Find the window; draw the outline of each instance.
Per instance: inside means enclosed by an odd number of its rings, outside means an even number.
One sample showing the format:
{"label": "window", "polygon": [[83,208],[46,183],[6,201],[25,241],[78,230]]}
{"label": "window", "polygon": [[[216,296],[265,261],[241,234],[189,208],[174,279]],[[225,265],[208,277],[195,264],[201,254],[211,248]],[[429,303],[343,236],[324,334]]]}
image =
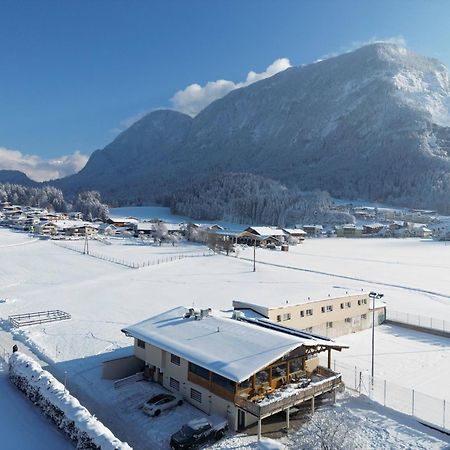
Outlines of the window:
{"label": "window", "polygon": [[313,328],[311,327],[309,327],[305,329],[306,332],[311,333],[313,330]]}
{"label": "window", "polygon": [[345,318],[345,323],[351,323],[351,319],[352,318],[349,317]]}
{"label": "window", "polygon": [[333,323],[332,321],[330,322],[326,322],[326,328],[333,328]]}
{"label": "window", "polygon": [[361,300],[358,300],[358,304],[360,307],[361,303]]}
{"label": "window", "polygon": [[172,354],[171,355],[171,363],[176,364],[174,365],[180,366],[180,357],[176,355]]}
{"label": "window", "polygon": [[300,313],[300,317],[304,317],[305,315],[305,314],[304,310],[301,310]]}
{"label": "window", "polygon": [[332,305],[328,305],[326,308],[327,312],[329,312],[333,311],[333,306]]}
{"label": "window", "polygon": [[302,370],[302,358],[298,357],[300,358],[296,358],[290,361],[289,362],[289,369],[290,373],[297,372],[301,370]]}
{"label": "window", "polygon": [[268,369],[265,369],[265,370],[258,372],[255,376],[255,383],[256,385],[260,385],[266,383],[268,383],[269,379],[269,374]]}
{"label": "window", "polygon": [[321,307],[321,312],[324,313],[325,313],[325,307],[323,307],[325,306]]}
{"label": "window", "polygon": [[189,371],[198,376],[207,380],[209,380],[209,371],[206,369],[195,364],[190,362],[189,365]]}
{"label": "window", "polygon": [[367,299],[363,299],[363,303],[366,304],[367,304]]}
{"label": "window", "polygon": [[362,314],[361,317],[361,319],[365,320],[366,318],[367,320],[367,314]]}
{"label": "window", "polygon": [[232,381],[226,378],[214,373],[212,373],[212,382],[213,382],[228,391],[233,392],[235,391],[235,382]]}
{"label": "window", "polygon": [[145,350],[145,342],[139,339],[137,339],[137,346],[140,348],[144,348]]}
{"label": "window", "polygon": [[282,363],[272,367],[272,377],[274,378],[278,378],[283,377],[287,375],[287,365],[286,363]]}
{"label": "window", "polygon": [[344,309],[344,303],[341,303],[340,306],[341,309]]}
{"label": "window", "polygon": [[346,302],[346,308],[350,308],[351,306],[351,302]]}
{"label": "window", "polygon": [[191,389],[190,396],[191,398],[199,403],[203,402],[202,401],[202,393],[192,388]]}
{"label": "window", "polygon": [[169,386],[178,391],[180,390],[180,385],[179,381],[171,377],[170,376]]}
{"label": "window", "polygon": [[313,310],[311,309],[307,309],[306,312],[306,316],[312,316],[313,314]]}
{"label": "window", "polygon": [[284,314],[283,315],[283,321],[289,320],[291,319],[291,315],[290,313],[286,313]]}
{"label": "window", "polygon": [[281,315],[277,315],[277,322],[281,322]]}

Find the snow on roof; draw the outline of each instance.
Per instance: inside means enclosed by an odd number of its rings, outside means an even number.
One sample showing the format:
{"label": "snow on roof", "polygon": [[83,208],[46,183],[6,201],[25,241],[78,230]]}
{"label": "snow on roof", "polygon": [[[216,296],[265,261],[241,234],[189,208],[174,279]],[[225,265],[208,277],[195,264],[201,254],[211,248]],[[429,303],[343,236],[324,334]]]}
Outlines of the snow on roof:
{"label": "snow on roof", "polygon": [[305,231],[300,228],[293,228],[295,229],[287,228],[283,228],[283,231],[291,235],[294,234],[308,234]]}
{"label": "snow on roof", "polygon": [[188,309],[184,307],[178,307],[166,312],[125,328],[121,331],[127,334],[169,352],[179,356],[197,365],[236,382],[241,382],[294,349],[301,346],[330,345],[327,341],[312,340],[289,335],[283,332],[266,329],[259,326],[228,318],[221,317],[212,314],[197,321],[194,317],[183,318]]}
{"label": "snow on roof", "polygon": [[274,297],[270,296],[262,296],[257,299],[247,300],[233,300],[233,306],[239,305],[238,308],[241,309],[245,308],[252,309],[252,307],[261,308],[286,308],[323,301],[330,301],[338,299],[347,300],[353,297],[368,297],[368,291],[352,290],[343,292],[342,288],[328,288],[330,289],[315,290],[315,296],[310,296],[305,292],[299,291],[299,297],[294,299],[291,298],[287,299],[282,296],[278,296]]}
{"label": "snow on roof", "polygon": [[281,229],[277,228],[265,227],[250,227],[245,230],[251,231],[249,230],[252,230],[262,236],[284,236],[285,232]]}
{"label": "snow on roof", "polygon": [[155,223],[149,222],[139,222],[137,225],[137,231],[154,231],[156,230],[156,226]]}
{"label": "snow on roof", "polygon": [[98,228],[98,224],[95,224],[91,222],[88,222],[76,220],[59,220],[51,222],[60,230],[65,229],[69,229],[86,227],[88,226],[92,228]]}

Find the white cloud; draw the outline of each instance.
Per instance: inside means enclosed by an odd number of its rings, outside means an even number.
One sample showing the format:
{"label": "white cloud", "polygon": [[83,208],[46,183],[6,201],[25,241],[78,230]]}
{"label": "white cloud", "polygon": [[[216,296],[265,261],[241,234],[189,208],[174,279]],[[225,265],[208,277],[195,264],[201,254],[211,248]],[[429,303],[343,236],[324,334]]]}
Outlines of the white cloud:
{"label": "white cloud", "polygon": [[266,68],[264,72],[259,73],[252,71],[248,72],[245,81],[236,83],[232,81],[222,79],[208,82],[203,86],[196,83],[188,86],[186,88],[175,93],[171,100],[172,106],[177,110],[185,113],[194,116],[207,106],[213,101],[224,96],[228,93],[238,88],[247,86],[255,82],[269,77],[277,73],[285,70],[291,66],[289,59],[285,58],[279,58]]}
{"label": "white cloud", "polygon": [[36,181],[45,181],[62,177],[76,173],[84,167],[88,159],[88,156],[81,154],[78,150],[71,154],[52,159],[47,160],[35,155],[25,154],[19,151],[0,147],[0,169],[17,170],[23,172],[30,178]]}

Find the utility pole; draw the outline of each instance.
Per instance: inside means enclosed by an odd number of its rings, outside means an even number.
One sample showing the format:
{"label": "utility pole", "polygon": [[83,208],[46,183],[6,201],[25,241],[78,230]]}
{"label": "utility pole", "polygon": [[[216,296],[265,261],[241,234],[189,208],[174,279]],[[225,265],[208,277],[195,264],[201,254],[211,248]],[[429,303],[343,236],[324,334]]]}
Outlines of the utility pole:
{"label": "utility pole", "polygon": [[256,272],[256,239],[255,237],[254,244],[253,265],[253,272]]}
{"label": "utility pole", "polygon": [[85,254],[89,255],[89,251],[88,236],[86,228],[85,229],[85,236],[84,249],[83,254]]}

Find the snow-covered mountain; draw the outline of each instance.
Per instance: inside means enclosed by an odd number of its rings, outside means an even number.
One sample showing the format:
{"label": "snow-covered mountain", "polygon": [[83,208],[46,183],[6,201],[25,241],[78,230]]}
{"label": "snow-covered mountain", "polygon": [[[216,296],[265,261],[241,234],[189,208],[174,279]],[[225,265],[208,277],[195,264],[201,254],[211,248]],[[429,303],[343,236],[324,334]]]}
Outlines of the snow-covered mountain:
{"label": "snow-covered mountain", "polygon": [[439,208],[448,211],[450,194],[450,84],[447,68],[437,60],[427,58],[393,44],[376,43],[330,59],[299,67],[293,67],[272,77],[234,91],[211,104],[194,118],[172,111],[153,111],[123,133],[103,150],[95,152],[82,172],[57,182],[62,188],[73,190],[92,188],[98,189],[110,200],[137,202],[157,198],[169,190],[182,187],[191,181],[226,172],[250,172],[307,190],[318,189],[327,190],[335,197],[360,198]]}

